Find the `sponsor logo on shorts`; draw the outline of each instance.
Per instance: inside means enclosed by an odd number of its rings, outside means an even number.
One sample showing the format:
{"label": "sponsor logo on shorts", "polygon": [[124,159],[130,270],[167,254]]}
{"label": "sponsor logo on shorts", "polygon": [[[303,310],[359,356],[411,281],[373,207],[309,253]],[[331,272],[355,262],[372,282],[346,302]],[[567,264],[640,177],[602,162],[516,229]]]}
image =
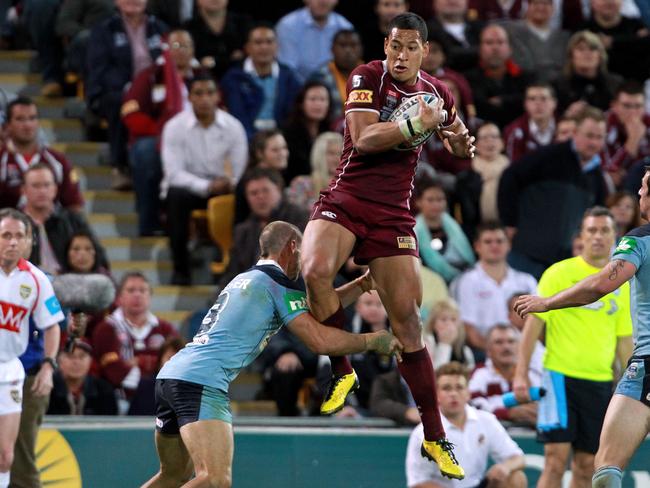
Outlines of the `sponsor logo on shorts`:
{"label": "sponsor logo on shorts", "polygon": [[330,211],[323,211],[320,213],[324,216],[334,220],[335,219],[337,218],[337,215],[334,213]]}
{"label": "sponsor logo on shorts", "polygon": [[30,296],[32,289],[30,286],[22,284],[20,287],[19,291],[20,295],[23,299],[27,299]]}
{"label": "sponsor logo on shorts", "polygon": [[363,79],[363,76],[361,75],[353,75],[352,80],[352,86],[353,88],[357,88],[360,87]]}
{"label": "sponsor logo on shorts", "polygon": [[304,310],[308,310],[306,295],[302,292],[289,292],[285,294],[284,299],[286,306],[290,312],[295,312]]}
{"label": "sponsor logo on shorts", "polygon": [[20,404],[22,399],[21,396],[21,392],[19,389],[15,389],[10,391],[10,395],[12,399],[15,403]]}
{"label": "sponsor logo on shorts", "polygon": [[346,103],[350,104],[351,103],[372,103],[373,99],[373,92],[370,90],[354,90],[349,93],[348,99]]}
{"label": "sponsor logo on shorts", "polygon": [[637,377],[638,373],[638,366],[636,363],[632,363],[628,368],[625,374],[626,378],[629,379],[634,379]]}
{"label": "sponsor logo on shorts", "polygon": [[646,401],[650,402],[650,394],[649,392],[646,396]]}
{"label": "sponsor logo on shorts", "polygon": [[164,424],[162,420],[158,418],[156,418],[155,421],[155,423],[158,428],[162,428]]}
{"label": "sponsor logo on shorts", "polygon": [[397,244],[399,249],[410,249],[415,250],[417,247],[415,238],[412,236],[398,236],[397,239]]}
{"label": "sponsor logo on shorts", "polygon": [[614,254],[631,254],[636,248],[638,244],[635,238],[624,236],[620,241],[618,245],[615,250]]}

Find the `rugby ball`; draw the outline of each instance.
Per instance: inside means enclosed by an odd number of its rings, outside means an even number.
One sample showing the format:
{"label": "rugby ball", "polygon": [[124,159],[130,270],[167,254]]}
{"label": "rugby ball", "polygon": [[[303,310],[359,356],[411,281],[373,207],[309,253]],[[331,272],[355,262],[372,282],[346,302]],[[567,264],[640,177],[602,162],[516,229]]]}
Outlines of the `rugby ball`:
{"label": "rugby ball", "polygon": [[[412,96],[406,99],[393,111],[388,120],[391,122],[398,122],[416,116],[419,111],[419,106],[418,97],[422,96],[425,102],[430,105],[434,104],[438,98],[435,94],[420,94]],[[395,149],[405,151],[414,149],[426,141],[435,131],[433,128],[415,137],[396,146]],[[446,121],[446,111],[443,110],[443,114]]]}

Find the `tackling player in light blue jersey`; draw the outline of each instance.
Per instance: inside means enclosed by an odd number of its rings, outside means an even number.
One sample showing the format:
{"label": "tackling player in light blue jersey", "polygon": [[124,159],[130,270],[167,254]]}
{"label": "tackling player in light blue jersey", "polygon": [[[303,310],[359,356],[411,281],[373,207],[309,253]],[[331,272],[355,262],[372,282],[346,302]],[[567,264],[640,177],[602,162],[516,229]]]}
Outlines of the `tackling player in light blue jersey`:
{"label": "tackling player in light blue jersey", "polygon": [[[555,295],[545,298],[527,295],[519,297],[514,308],[522,317],[529,313],[584,305],[592,303],[618,288],[631,278],[631,310],[634,329],[634,350],[633,355],[609,405],[600,438],[600,446],[595,459],[595,472],[592,481],[593,488],[620,488],[622,484],[622,471],[650,429],[650,223],[633,230],[621,239],[608,265],[600,272]],[[641,216],[650,221],[650,166],[646,166],[639,193]]]}
{"label": "tackling player in light blue jersey", "polygon": [[[235,277],[224,289],[204,319],[201,328],[191,343],[171,358],[159,372],[156,382],[156,446],[161,464],[160,471],[142,487],[230,487],[233,450],[232,418],[227,394],[230,382],[261,353],[273,334],[285,325],[317,354],[346,355],[370,350],[387,355],[395,354],[399,361],[402,344],[387,331],[364,334],[353,334],[321,325],[308,313],[305,292],[296,282],[300,272],[300,247],[302,235],[294,225],[278,221],[266,226],[260,236],[261,260],[250,270]],[[368,274],[336,290],[345,307],[373,286]],[[196,476],[190,481],[193,471]]]}

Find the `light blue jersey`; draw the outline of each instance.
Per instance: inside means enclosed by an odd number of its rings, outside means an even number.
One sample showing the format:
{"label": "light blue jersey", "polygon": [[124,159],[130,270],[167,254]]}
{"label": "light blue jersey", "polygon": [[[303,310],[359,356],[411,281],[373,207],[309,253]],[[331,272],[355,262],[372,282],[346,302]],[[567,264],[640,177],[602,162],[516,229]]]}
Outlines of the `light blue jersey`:
{"label": "light blue jersey", "polygon": [[288,324],[299,315],[308,311],[305,292],[296,282],[290,280],[278,266],[265,261],[234,278],[223,290],[203,320],[201,328],[192,341],[165,364],[158,375],[157,379],[176,379],[212,387],[227,393],[230,382],[263,351],[272,336],[284,325]]}
{"label": "light blue jersey", "polygon": [[643,356],[650,355],[650,223],[633,230],[621,239],[611,259],[628,261],[636,266],[636,274],[631,281],[631,313],[634,329],[634,356]]}

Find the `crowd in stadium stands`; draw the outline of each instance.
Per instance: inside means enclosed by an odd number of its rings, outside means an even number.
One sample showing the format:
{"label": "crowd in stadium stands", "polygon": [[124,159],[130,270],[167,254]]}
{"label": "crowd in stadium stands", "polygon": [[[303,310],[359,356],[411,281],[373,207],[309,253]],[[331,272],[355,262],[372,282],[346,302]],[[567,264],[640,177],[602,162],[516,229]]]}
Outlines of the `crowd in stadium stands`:
{"label": "crowd in stadium stands", "polygon": [[[94,0],[0,0],[0,45],[5,49],[34,48],[43,77],[42,97],[73,95],[86,98],[88,135],[106,126],[113,190],[134,190],[139,236],[168,236],[173,264],[172,285],[192,285],[195,260],[187,246],[192,210],[204,209],[212,196],[235,194],[233,242],[227,271],[215,278],[216,292],[257,261],[259,232],[266,223],[282,219],[304,229],[313,203],[335,175],[343,145],[346,80],[357,65],[383,57],[383,41],[389,19],[410,9],[428,20],[430,50],[422,68],[443,80],[455,96],[456,108],[476,138],[476,157],[472,160],[453,157],[435,135],[423,145],[412,201],[425,283],[438,283],[434,289],[425,287],[424,334],[436,369],[453,360],[474,373],[466,384],[474,407],[516,424],[534,426],[537,413],[534,404],[505,408],[500,394],[511,390],[522,321],[511,309],[517,295],[535,293],[539,279],[552,264],[581,253],[579,230],[585,210],[598,204],[610,207],[619,237],[640,223],[636,194],[650,151],[650,6],[642,0],[537,0],[504,2],[491,0],[276,0],[270,3],[245,0]],[[117,284],[117,301],[108,309],[92,317],[84,337],[74,350],[61,352],[48,412],[87,415],[123,413],[152,414],[152,380],[163,361],[184,344],[173,326],[151,313],[152,288],[145,275],[134,270]],[[0,140],[0,206],[22,209],[34,223],[32,261],[48,273],[111,273],[107,255],[83,213],[84,203],[76,170],[63,152],[51,148],[39,125],[39,102],[9,93]],[[273,337],[257,364],[266,384],[262,394],[276,401],[280,416],[310,415],[323,392],[320,377],[329,377],[327,359],[315,356],[285,330]],[[383,416],[405,426],[420,423],[413,401],[392,360],[369,353],[351,357],[362,384],[339,416]],[[377,293],[364,295],[348,314],[349,331],[364,332],[390,327]],[[528,372],[531,385],[541,384],[543,337],[536,344]],[[341,270],[341,281],[358,276],[361,268],[350,262]]]}

